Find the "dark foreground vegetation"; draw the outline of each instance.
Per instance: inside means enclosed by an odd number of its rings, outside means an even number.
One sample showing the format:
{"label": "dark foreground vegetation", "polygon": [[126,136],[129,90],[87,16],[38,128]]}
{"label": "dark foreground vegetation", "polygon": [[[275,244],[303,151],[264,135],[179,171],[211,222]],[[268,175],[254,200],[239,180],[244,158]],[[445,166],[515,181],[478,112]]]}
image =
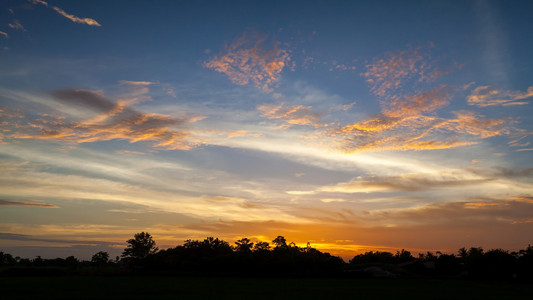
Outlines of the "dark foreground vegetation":
{"label": "dark foreground vegetation", "polygon": [[519,282],[442,279],[406,279],[402,278],[386,279],[323,278],[239,277],[229,277],[211,276],[207,277],[193,276],[57,276],[55,277],[6,277],[0,278],[1,299],[11,300],[44,299],[166,299],[270,299],[307,299],[360,299],[364,300],[381,299],[417,299],[448,300],[453,299],[484,300],[495,299],[529,300],[533,294],[533,285]]}
{"label": "dark foreground vegetation", "polygon": [[32,295],[40,299],[60,299],[64,296],[94,298],[104,294],[110,298],[135,298],[178,296],[182,298],[243,298],[247,295],[254,298],[303,298],[317,299],[347,296],[352,299],[381,299],[385,298],[406,299],[529,299],[533,293],[533,246],[513,253],[496,248],[485,252],[482,248],[459,249],[457,254],[430,253],[419,254],[415,257],[408,251],[402,250],[395,253],[373,251],[357,255],[347,263],[340,258],[318,250],[310,246],[299,247],[279,235],[272,243],[262,242],[253,243],[247,237],[237,241],[234,246],[220,239],[209,237],[203,240],[188,240],[182,245],[164,250],[158,250],[150,234],[142,232],[134,235],[120,257],[113,259],[105,252],[97,252],[90,261],[81,261],[73,257],[50,259],[35,258],[27,259],[0,252],[0,288],[7,299],[26,299]]}
{"label": "dark foreground vegetation", "polygon": [[354,256],[347,264],[340,258],[317,250],[308,243],[306,247],[299,247],[293,243],[288,243],[283,236],[279,236],[271,242],[253,242],[246,238],[239,239],[234,246],[217,238],[209,237],[203,240],[188,240],[182,245],[160,251],[149,233],[142,232],[134,235],[120,257],[111,260],[107,252],[99,252],[93,255],[91,261],[81,261],[72,256],[65,258],[43,259],[39,256],[33,259],[19,258],[0,251],[0,276],[43,276],[76,275],[151,275],[240,276],[271,277],[282,276],[371,278],[375,277],[394,278],[458,278],[533,281],[533,247],[531,246],[517,252],[511,252],[500,249],[485,251],[481,248],[459,249],[457,254],[430,253],[418,254],[416,258],[408,251],[402,250],[395,253],[372,251]]}

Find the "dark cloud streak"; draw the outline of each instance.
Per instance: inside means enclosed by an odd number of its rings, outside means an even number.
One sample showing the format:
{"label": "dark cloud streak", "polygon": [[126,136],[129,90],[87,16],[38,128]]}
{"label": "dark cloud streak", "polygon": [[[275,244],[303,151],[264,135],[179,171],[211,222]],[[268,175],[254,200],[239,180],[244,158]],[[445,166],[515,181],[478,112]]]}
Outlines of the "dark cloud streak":
{"label": "dark cloud streak", "polygon": [[24,202],[9,200],[4,199],[0,199],[0,206],[10,206],[29,207],[34,207],[53,208],[59,208],[58,206],[50,204],[35,202]]}

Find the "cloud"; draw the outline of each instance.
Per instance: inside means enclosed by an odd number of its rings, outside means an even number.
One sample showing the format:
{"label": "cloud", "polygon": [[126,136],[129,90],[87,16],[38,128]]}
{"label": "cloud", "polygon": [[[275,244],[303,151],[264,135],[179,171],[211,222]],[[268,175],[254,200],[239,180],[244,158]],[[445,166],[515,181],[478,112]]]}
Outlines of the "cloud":
{"label": "cloud", "polygon": [[48,6],[48,3],[42,0],[30,0],[28,1],[34,4],[40,4],[46,6]]}
{"label": "cloud", "polygon": [[464,224],[467,223],[499,223],[512,224],[517,221],[522,221],[532,218],[529,212],[533,207],[533,201],[525,201],[521,198],[510,197],[506,199],[480,199],[476,201],[459,201],[426,205],[419,207],[404,209],[378,212],[375,217],[382,218],[390,218],[411,223],[417,223],[429,225],[444,222],[449,223],[450,221]]}
{"label": "cloud", "polygon": [[102,96],[102,94],[92,91],[80,89],[66,89],[64,90],[59,90],[51,92],[50,95],[54,97],[57,101],[70,106],[77,106],[83,108],[88,108],[94,111],[103,112],[108,112],[119,107],[114,103]]}
{"label": "cloud", "polygon": [[508,118],[504,119],[483,119],[478,115],[471,111],[464,110],[460,111],[451,112],[457,117],[453,119],[442,119],[433,125],[435,129],[448,131],[454,133],[462,134],[468,136],[477,136],[483,138],[487,138],[502,135],[507,135],[511,133],[512,129],[508,125],[514,121]]}
{"label": "cloud", "polygon": [[9,27],[13,29],[18,30],[25,32],[26,30],[22,24],[19,24],[21,23],[17,20],[13,20],[15,21],[11,24],[8,24]]}
{"label": "cloud", "polygon": [[526,101],[516,101],[533,97],[533,86],[529,87],[526,92],[513,91],[501,90],[496,88],[492,86],[479,86],[473,90],[471,94],[467,98],[467,103],[470,105],[480,107],[497,106],[499,105],[504,106],[525,105],[530,103]]}
{"label": "cloud", "polygon": [[[62,9],[56,6],[52,6],[51,8],[61,15],[68,19],[70,19],[72,22],[84,24],[92,26],[101,26],[97,21],[91,18],[80,18],[74,15],[70,14],[66,12]],[[39,4],[48,7],[48,3],[44,1],[40,0],[30,0],[28,1],[35,5]]]}
{"label": "cloud", "polygon": [[517,168],[511,169],[504,167],[496,166],[488,170],[475,167],[468,168],[469,172],[481,176],[497,178],[519,180],[525,180],[525,181],[533,179],[533,168]]}
{"label": "cloud", "polygon": [[177,98],[177,96],[174,88],[172,87],[167,87],[165,90],[165,92],[169,95],[174,98]]}
{"label": "cloud", "polygon": [[357,69],[356,66],[347,66],[344,64],[340,64],[336,61],[331,62],[332,66],[329,70],[331,72],[335,70],[347,71],[346,70],[354,71]]}
{"label": "cloud", "polygon": [[133,81],[121,80],[119,82],[122,84],[124,84],[138,86],[146,86],[154,84],[154,82],[144,81]]}
{"label": "cloud", "polygon": [[392,52],[386,53],[384,57],[376,59],[371,63],[366,65],[367,71],[362,74],[371,87],[370,90],[373,94],[379,97],[389,97],[394,98],[398,93],[402,92],[403,88],[406,83],[415,83],[431,81],[437,77],[439,73],[437,69],[433,67],[429,60],[429,54],[426,49],[420,47],[414,48],[410,47],[406,49],[398,52]]}
{"label": "cloud", "polygon": [[142,152],[127,150],[116,150],[115,153],[121,155],[144,155],[147,153]]}
{"label": "cloud", "polygon": [[27,126],[18,126],[19,130],[10,137],[21,139],[58,139],[76,143],[81,143],[103,141],[118,139],[128,140],[132,143],[142,141],[148,141],[153,143],[155,147],[159,147],[164,149],[183,150],[189,149],[194,146],[186,140],[190,135],[183,130],[183,125],[193,119],[177,118],[159,114],[152,114],[140,112],[127,105],[128,101],[115,103],[104,97],[102,93],[79,89],[66,89],[49,93],[56,101],[70,108],[78,109],[83,108],[89,109],[96,115],[91,118],[86,118],[80,121],[56,120],[50,120],[46,118],[34,119],[27,119]]}
{"label": "cloud", "polygon": [[397,97],[389,104],[387,104],[382,113],[388,117],[403,117],[407,118],[425,113],[431,113],[444,106],[448,105],[451,95],[450,91],[446,85],[441,85],[428,91],[410,96],[401,97]]}
{"label": "cloud", "polygon": [[[379,210],[351,215],[347,212],[321,209],[299,210],[295,213],[299,215],[305,214],[312,221],[308,223],[294,223],[275,221],[234,221],[204,222],[193,224],[188,224],[182,227],[204,235],[215,234],[224,238],[232,238],[236,236],[245,236],[258,240],[270,241],[278,235],[283,235],[290,241],[301,243],[309,242],[319,249],[325,249],[320,244],[327,243],[331,252],[348,258],[365,248],[371,250],[382,248],[387,249],[403,248],[407,245],[420,252],[440,250],[450,253],[457,251],[460,247],[481,246],[485,248],[502,247],[509,249],[517,249],[524,246],[523,241],[528,241],[532,228],[531,217],[532,203],[507,199],[472,199],[468,201],[459,201],[435,204],[430,204],[409,208]],[[349,251],[341,252],[342,246],[352,246]],[[487,235],[488,229],[492,233]]]}
{"label": "cloud", "polygon": [[37,202],[23,202],[11,200],[4,199],[0,199],[0,206],[13,206],[30,207],[34,207],[53,208],[59,208],[59,207],[55,205]]}
{"label": "cloud", "polygon": [[85,240],[55,239],[46,238],[33,236],[34,235],[20,234],[0,232],[0,240],[26,241],[38,242],[55,243],[71,244],[80,245],[117,245],[113,242],[101,241],[89,240]]}
{"label": "cloud", "polygon": [[[367,65],[367,71],[362,74],[367,80],[371,87],[371,92],[378,97],[381,107],[381,112],[355,122],[324,131],[323,135],[334,137],[341,150],[348,153],[368,151],[383,151],[390,150],[401,151],[446,149],[476,144],[482,139],[509,134],[519,131],[510,125],[516,122],[510,118],[498,119],[486,119],[482,116],[471,111],[465,110],[451,112],[456,118],[446,118],[438,116],[438,110],[448,106],[453,96],[454,90],[448,86],[443,84],[432,87],[424,91],[419,90],[423,83],[428,84],[444,73],[433,66],[428,52],[422,47],[408,49],[394,53],[388,53],[382,58],[375,59],[373,63]],[[504,93],[513,95],[513,99],[522,99],[530,96],[529,89],[527,93]]]}
{"label": "cloud", "polygon": [[290,60],[289,53],[285,50],[279,48],[279,43],[274,40],[271,48],[265,47],[266,35],[244,33],[244,35],[234,40],[229,46],[225,47],[224,51],[203,64],[204,67],[223,73],[228,76],[233,83],[240,85],[246,85],[251,82],[259,89],[266,93],[271,93],[279,81],[280,75],[284,68]]}
{"label": "cloud", "polygon": [[411,192],[424,191],[429,189],[476,185],[485,183],[494,179],[474,175],[466,174],[456,171],[449,171],[447,172],[440,172],[435,174],[429,173],[419,173],[405,174],[394,176],[383,176],[361,177],[355,178],[349,181],[321,187],[314,191],[290,191],[289,194],[315,194],[319,192],[338,193],[364,193],[387,192]]}
{"label": "cloud", "polygon": [[319,200],[325,203],[338,202],[343,202],[347,201],[345,199],[333,198],[327,198],[323,199],[321,199]]}
{"label": "cloud", "polygon": [[229,206],[237,206],[246,209],[263,209],[266,207],[265,206],[258,204],[254,203],[250,203],[250,202],[244,199],[240,198],[228,197],[218,196],[216,197],[204,197],[204,201],[205,201],[212,204],[220,205],[226,208],[227,209],[229,209],[228,205]]}
{"label": "cloud", "polygon": [[6,32],[0,31],[0,35],[4,36],[5,38],[9,38],[9,36]]}
{"label": "cloud", "polygon": [[302,125],[306,126],[321,127],[325,125],[320,122],[320,118],[319,114],[311,112],[311,106],[304,106],[300,105],[296,106],[287,106],[282,103],[280,104],[262,104],[257,107],[262,114],[261,116],[270,119],[278,119],[282,120],[290,125],[287,126],[296,125]]}
{"label": "cloud", "polygon": [[92,26],[101,26],[97,21],[91,18],[80,18],[74,15],[66,13],[65,11],[58,7],[54,6],[51,8],[53,9],[61,15],[67,18],[76,23],[86,24]]}

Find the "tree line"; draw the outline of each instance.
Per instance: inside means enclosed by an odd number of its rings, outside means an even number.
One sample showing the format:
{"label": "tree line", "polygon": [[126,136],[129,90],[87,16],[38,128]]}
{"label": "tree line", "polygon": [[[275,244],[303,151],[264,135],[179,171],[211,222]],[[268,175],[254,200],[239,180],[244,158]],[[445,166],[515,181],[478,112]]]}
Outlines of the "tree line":
{"label": "tree line", "polygon": [[309,243],[304,247],[300,247],[293,243],[288,243],[284,236],[279,236],[270,243],[262,241],[254,242],[247,238],[242,238],[231,245],[227,242],[218,238],[208,237],[203,240],[186,240],[183,245],[159,251],[151,235],[142,231],[127,241],[127,246],[120,256],[112,260],[107,252],[101,251],[94,254],[90,261],[81,261],[72,256],[66,258],[44,259],[39,256],[33,259],[14,257],[8,253],[0,252],[0,275],[50,275],[91,274],[126,275],[130,274],[215,275],[260,276],[332,276],[355,277],[396,277],[401,276],[463,278],[522,279],[533,280],[533,249],[531,245],[517,252],[511,252],[500,249],[493,249],[486,251],[480,247],[462,248],[455,254],[446,254],[439,252],[419,253],[416,258],[408,251],[402,249],[394,254],[389,252],[372,251],[356,255],[347,264],[339,257],[324,253],[312,247]]}

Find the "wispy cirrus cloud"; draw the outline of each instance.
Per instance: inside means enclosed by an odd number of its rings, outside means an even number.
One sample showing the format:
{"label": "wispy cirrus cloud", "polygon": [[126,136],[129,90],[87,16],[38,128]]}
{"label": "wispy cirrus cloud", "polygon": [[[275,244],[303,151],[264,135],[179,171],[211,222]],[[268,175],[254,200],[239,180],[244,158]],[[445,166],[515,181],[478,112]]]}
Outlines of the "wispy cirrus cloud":
{"label": "wispy cirrus cloud", "polygon": [[132,85],[137,86],[148,86],[154,84],[154,82],[146,81],[134,81],[120,80],[122,81],[118,81],[122,84]]}
{"label": "wispy cirrus cloud", "polygon": [[236,39],[219,54],[208,61],[204,62],[203,66],[225,74],[234,83],[240,85],[246,85],[251,82],[259,89],[266,93],[271,93],[276,86],[283,70],[290,60],[290,54],[285,50],[280,48],[278,42],[272,40],[272,46],[268,47],[266,44],[267,39],[266,35],[245,33],[244,35]]}
{"label": "wispy cirrus cloud", "polygon": [[474,174],[457,171],[447,171],[436,173],[411,173],[392,176],[377,176],[361,177],[355,178],[347,182],[342,182],[332,185],[324,186],[312,191],[290,191],[287,193],[296,195],[315,194],[320,192],[333,193],[364,193],[387,192],[412,192],[423,191],[436,188],[441,188],[467,186],[481,184],[491,181],[493,178],[481,176]]}
{"label": "wispy cirrus cloud", "polygon": [[480,86],[475,88],[467,98],[467,104],[479,107],[498,106],[504,106],[525,105],[530,103],[527,101],[517,101],[527,99],[533,97],[533,86],[529,87],[526,92],[504,90],[498,89],[492,86]]}
{"label": "wispy cirrus cloud", "polygon": [[311,112],[311,106],[305,106],[299,105],[293,106],[282,104],[261,104],[256,108],[261,112],[261,116],[270,119],[278,119],[283,121],[287,124],[281,126],[284,128],[290,127],[292,125],[303,125],[317,127],[321,127],[325,125],[320,122],[320,114]]}
{"label": "wispy cirrus cloud", "polygon": [[4,36],[5,38],[9,38],[9,36],[6,32],[0,31],[0,35]]}
{"label": "wispy cirrus cloud", "polygon": [[[72,22],[84,24],[91,26],[96,26],[100,27],[101,25],[95,20],[91,18],[81,18],[66,12],[62,9],[56,6],[51,6],[51,8],[59,14],[68,19],[72,21]],[[42,0],[27,0],[33,4],[37,5],[37,4],[46,6],[47,7],[49,6],[48,3]]]}

